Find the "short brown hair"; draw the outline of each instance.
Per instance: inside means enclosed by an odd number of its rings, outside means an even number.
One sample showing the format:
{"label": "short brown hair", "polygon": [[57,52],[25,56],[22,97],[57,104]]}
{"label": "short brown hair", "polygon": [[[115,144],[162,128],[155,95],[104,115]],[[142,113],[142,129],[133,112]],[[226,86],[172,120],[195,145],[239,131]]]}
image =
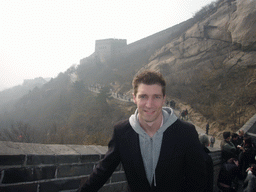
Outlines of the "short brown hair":
{"label": "short brown hair", "polygon": [[223,137],[225,140],[232,135],[231,134],[230,132],[229,132],[223,132]]}
{"label": "short brown hair", "polygon": [[165,95],[165,89],[166,83],[164,78],[163,77],[161,73],[155,71],[147,70],[146,70],[141,73],[136,75],[134,78],[132,83],[133,87],[134,95],[136,96],[138,89],[139,84],[144,83],[142,84],[151,85],[157,84],[160,85],[162,88],[162,92],[164,97]]}

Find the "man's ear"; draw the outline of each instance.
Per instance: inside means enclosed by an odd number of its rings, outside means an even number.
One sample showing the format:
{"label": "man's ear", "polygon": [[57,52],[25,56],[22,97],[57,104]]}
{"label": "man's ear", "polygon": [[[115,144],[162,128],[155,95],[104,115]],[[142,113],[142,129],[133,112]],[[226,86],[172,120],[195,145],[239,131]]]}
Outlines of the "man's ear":
{"label": "man's ear", "polygon": [[133,92],[132,96],[133,94],[133,100],[136,105],[136,97]]}

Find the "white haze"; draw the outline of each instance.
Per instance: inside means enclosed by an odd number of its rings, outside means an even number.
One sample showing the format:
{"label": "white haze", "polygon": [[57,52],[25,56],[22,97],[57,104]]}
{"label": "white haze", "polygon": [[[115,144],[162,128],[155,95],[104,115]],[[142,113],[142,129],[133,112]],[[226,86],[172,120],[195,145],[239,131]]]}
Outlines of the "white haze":
{"label": "white haze", "polygon": [[94,51],[95,40],[108,38],[127,39],[127,44],[131,43],[180,23],[190,18],[203,7],[211,3],[213,0],[151,0],[145,1],[131,0],[127,1],[111,0],[54,0],[50,1],[40,0],[10,0],[6,1],[2,0],[0,2],[1,33],[0,40],[1,51],[0,56],[0,90],[17,85],[22,84],[24,79],[33,79],[37,77],[55,77],[61,72],[65,71],[74,64],[79,64],[80,59],[90,56]]}

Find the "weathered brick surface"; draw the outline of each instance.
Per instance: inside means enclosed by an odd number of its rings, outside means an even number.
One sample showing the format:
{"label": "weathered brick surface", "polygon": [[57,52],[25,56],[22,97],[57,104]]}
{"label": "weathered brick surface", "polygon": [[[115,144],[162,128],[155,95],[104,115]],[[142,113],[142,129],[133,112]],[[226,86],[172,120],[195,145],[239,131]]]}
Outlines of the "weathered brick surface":
{"label": "weathered brick surface", "polygon": [[55,165],[51,166],[37,167],[34,168],[34,181],[41,180],[49,179],[53,179],[55,178],[55,174],[57,166]]}
{"label": "weathered brick surface", "polygon": [[100,155],[81,155],[81,163],[96,162],[100,160]]}
{"label": "weathered brick surface", "polygon": [[57,162],[58,164],[71,163],[78,163],[80,159],[80,155],[58,155],[56,156]]}
{"label": "weathered brick surface", "polygon": [[3,171],[3,178],[2,182],[3,184],[12,183],[27,182],[40,180],[45,179],[54,179],[55,174],[56,166],[45,166],[43,167],[30,167],[12,168],[8,168]]}
{"label": "weathered brick surface", "polygon": [[13,165],[23,165],[25,161],[26,156],[24,155],[0,155],[0,166]]}
{"label": "weathered brick surface", "polygon": [[40,183],[39,188],[39,192],[57,192],[62,190],[66,190],[77,189],[80,183],[80,179],[74,179],[70,178],[68,179],[60,179],[56,181],[49,181],[42,183]]}
{"label": "weathered brick surface", "polygon": [[18,184],[10,186],[0,186],[0,192],[37,192],[38,185],[35,183],[31,183],[27,184]]}
{"label": "weathered brick surface", "polygon": [[48,164],[54,164],[56,163],[56,159],[54,155],[27,155],[27,165],[36,165],[45,164],[43,165]]}
{"label": "weathered brick surface", "polygon": [[113,183],[104,185],[99,191],[100,192],[128,192],[127,187],[127,183],[125,182],[121,182],[119,183]]}
{"label": "weathered brick surface", "polygon": [[[26,151],[32,151],[34,154],[18,154],[17,150],[10,150],[5,149],[2,151],[10,151],[6,155],[1,153],[0,158],[0,192],[16,191],[19,192],[40,192],[75,191],[81,183],[85,181],[92,171],[94,166],[98,164],[100,160],[104,157],[107,147],[68,145],[70,146],[50,145],[43,145],[41,148],[38,144],[35,148],[30,144],[25,145],[23,144],[21,148],[27,146],[30,148]],[[123,192],[127,191],[127,186],[126,177],[121,163],[106,183],[100,190],[100,192]],[[221,155],[220,151],[215,151],[210,153],[214,162],[214,189],[217,190],[216,183],[221,163],[220,155]],[[6,146],[19,148],[19,143],[8,143],[0,142],[0,146]],[[39,153],[35,154],[36,149],[42,149]],[[42,153],[46,151],[46,155]],[[72,152],[69,155],[68,152]]]}
{"label": "weathered brick surface", "polygon": [[6,184],[7,183],[16,183],[20,182],[33,181],[33,169],[31,168],[21,167],[23,168],[12,168],[4,170],[4,176],[2,182],[2,183]]}
{"label": "weathered brick surface", "polygon": [[111,182],[117,182],[126,181],[126,177],[124,172],[121,172],[117,173],[113,173],[112,176]]}
{"label": "weathered brick surface", "polygon": [[57,176],[58,177],[69,177],[83,175],[88,175],[92,172],[94,165],[93,163],[86,163],[88,164],[84,164],[68,165],[62,165],[58,167]]}

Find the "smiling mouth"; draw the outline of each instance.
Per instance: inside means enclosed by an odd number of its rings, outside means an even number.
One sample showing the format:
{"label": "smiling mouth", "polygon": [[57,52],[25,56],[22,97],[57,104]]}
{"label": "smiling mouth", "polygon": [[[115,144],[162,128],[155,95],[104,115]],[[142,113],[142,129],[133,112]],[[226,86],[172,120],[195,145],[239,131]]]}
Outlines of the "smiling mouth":
{"label": "smiling mouth", "polygon": [[150,115],[154,114],[155,111],[144,111],[145,113]]}

